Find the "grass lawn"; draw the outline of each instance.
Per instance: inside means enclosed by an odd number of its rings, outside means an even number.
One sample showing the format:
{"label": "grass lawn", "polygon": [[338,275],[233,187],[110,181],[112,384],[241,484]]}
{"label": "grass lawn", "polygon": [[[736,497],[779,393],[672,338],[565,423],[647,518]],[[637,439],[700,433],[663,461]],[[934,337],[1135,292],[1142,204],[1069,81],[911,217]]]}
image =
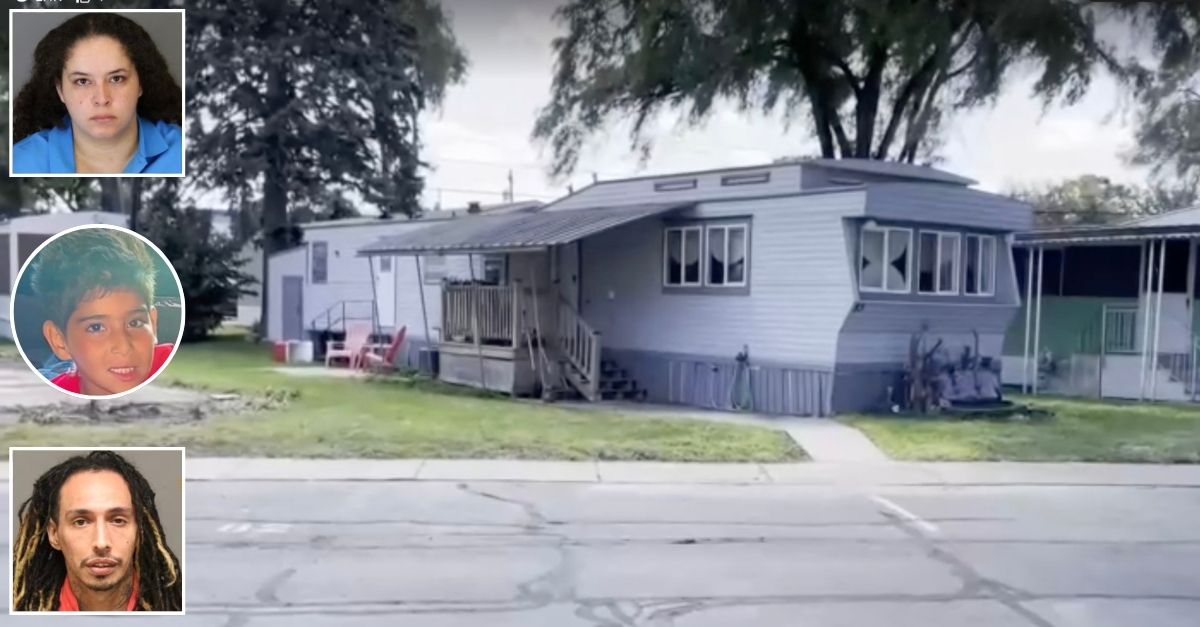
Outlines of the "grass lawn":
{"label": "grass lawn", "polygon": [[20,355],[14,342],[4,338],[0,338],[0,359],[20,360]]}
{"label": "grass lawn", "polygon": [[407,458],[446,458],[599,459],[697,461],[784,461],[804,459],[804,454],[784,433],[773,430],[684,420],[655,419],[511,400],[501,396],[425,381],[335,379],[286,375],[270,371],[269,347],[247,343],[237,336],[224,336],[206,343],[184,345],[159,380],[217,391],[264,393],[270,390],[295,390],[300,394],[285,409],[238,416],[215,417],[201,423],[184,425],[50,426],[24,424],[0,428],[0,441],[16,446],[53,445],[183,445],[194,455]]}
{"label": "grass lawn", "polygon": [[1015,399],[1055,413],[1045,422],[1002,422],[856,416],[845,417],[845,421],[860,429],[893,458],[909,460],[970,461],[998,460],[1063,462],[1068,461],[1148,463],[1200,463],[1200,408],[1180,405],[1103,402],[1074,399],[1038,397]]}

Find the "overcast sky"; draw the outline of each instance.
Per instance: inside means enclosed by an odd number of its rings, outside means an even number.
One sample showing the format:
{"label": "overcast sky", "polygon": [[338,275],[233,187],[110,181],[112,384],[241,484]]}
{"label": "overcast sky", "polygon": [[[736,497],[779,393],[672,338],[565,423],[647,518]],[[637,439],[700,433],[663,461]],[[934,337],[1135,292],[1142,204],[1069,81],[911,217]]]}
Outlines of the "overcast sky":
{"label": "overcast sky", "polygon": [[[471,201],[499,202],[509,168],[513,169],[516,198],[549,200],[566,192],[566,185],[553,183],[545,174],[550,152],[541,153],[530,137],[537,110],[548,101],[553,69],[551,42],[559,30],[551,15],[557,0],[443,0],[458,39],[470,59],[470,71],[463,84],[450,88],[442,110],[425,115],[423,127],[424,158],[435,166],[427,177],[426,206],[456,207]],[[979,180],[982,188],[1000,192],[1012,186],[1051,182],[1088,173],[1102,175],[1121,182],[1142,183],[1147,173],[1125,165],[1120,156],[1133,141],[1128,117],[1118,110],[1119,93],[1112,80],[1099,74],[1086,98],[1075,106],[1042,111],[1039,103],[1030,97],[1032,77],[1010,82],[995,106],[956,117],[949,127],[940,167]],[[597,174],[601,179],[637,175],[765,163],[779,157],[817,153],[818,149],[802,117],[787,130],[781,118],[742,113],[730,106],[720,107],[704,127],[684,129],[669,115],[649,131],[656,144],[650,160],[643,166],[629,149],[628,133],[617,129],[591,140],[571,181],[577,189]]]}

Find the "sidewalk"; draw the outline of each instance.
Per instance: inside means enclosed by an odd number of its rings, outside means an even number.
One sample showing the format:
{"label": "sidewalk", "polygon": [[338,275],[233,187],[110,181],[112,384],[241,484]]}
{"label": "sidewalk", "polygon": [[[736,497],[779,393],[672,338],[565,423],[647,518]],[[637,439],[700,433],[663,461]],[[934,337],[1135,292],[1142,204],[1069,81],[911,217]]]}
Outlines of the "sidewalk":
{"label": "sidewalk", "polygon": [[761,427],[783,431],[816,462],[885,462],[890,458],[856,428],[828,418],[795,418],[747,412],[735,412],[626,401],[580,402],[564,401],[559,404],[572,409],[614,411],[626,414],[659,418],[693,420]]}
{"label": "sidewalk", "polygon": [[[188,481],[499,481],[633,484],[683,484],[851,486],[1059,486],[1200,487],[1200,465],[1139,465],[1066,463],[1062,464],[997,462],[979,463],[934,463],[888,462],[879,463],[711,464],[583,461],[577,462],[494,460],[337,460],[189,457],[185,473]],[[7,481],[9,464],[0,462],[0,480]]]}

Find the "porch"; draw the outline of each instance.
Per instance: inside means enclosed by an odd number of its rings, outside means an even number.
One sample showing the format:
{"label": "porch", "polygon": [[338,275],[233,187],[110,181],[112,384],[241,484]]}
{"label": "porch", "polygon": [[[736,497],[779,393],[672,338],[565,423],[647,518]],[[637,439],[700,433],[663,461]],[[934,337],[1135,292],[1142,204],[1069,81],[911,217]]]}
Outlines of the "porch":
{"label": "porch", "polygon": [[1058,229],[1021,235],[1014,252],[1018,276],[1025,298],[1022,312],[1009,330],[1004,353],[1004,382],[1034,394],[1041,392],[1076,396],[1162,401],[1200,401],[1200,336],[1194,304],[1198,288],[1197,266],[1200,225],[1133,224],[1119,227]]}
{"label": "porch", "polygon": [[440,360],[440,378],[446,381],[527,396],[559,393],[567,385],[588,400],[599,400],[601,373],[601,337],[566,299],[550,290],[524,284],[520,278],[505,285],[491,285],[471,283],[447,284],[442,285]]}
{"label": "porch", "polygon": [[[359,250],[359,256],[415,256],[419,278],[423,262],[431,257],[452,256],[467,259],[467,276],[448,277],[441,282],[437,314],[429,317],[424,286],[417,281],[425,327],[437,330],[438,378],[444,381],[525,396],[557,397],[578,395],[590,401],[618,398],[635,399],[640,391],[622,368],[603,358],[602,336],[581,312],[579,295],[582,267],[568,262],[579,259],[578,243],[594,234],[682,208],[677,203],[627,207],[475,216],[447,222],[402,235],[383,238]],[[485,277],[476,260],[502,260],[500,272]]]}

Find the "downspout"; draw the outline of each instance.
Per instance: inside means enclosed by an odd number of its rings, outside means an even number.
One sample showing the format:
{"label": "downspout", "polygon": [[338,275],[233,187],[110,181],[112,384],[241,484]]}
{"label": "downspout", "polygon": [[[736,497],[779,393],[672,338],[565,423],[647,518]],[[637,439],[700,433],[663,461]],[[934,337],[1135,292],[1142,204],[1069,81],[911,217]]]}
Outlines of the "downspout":
{"label": "downspout", "polygon": [[472,318],[473,336],[477,354],[480,377],[481,388],[487,391],[484,360],[482,351],[481,340],[479,336],[478,315],[479,305],[478,292],[474,290],[476,279],[474,269],[474,254],[468,254],[469,270],[472,289],[467,292],[472,297],[467,300],[471,304]]}
{"label": "downspout", "polygon": [[[376,278],[374,268],[374,257],[368,256],[367,259],[369,267],[372,291],[372,336],[377,336],[380,331],[378,313],[378,300]],[[367,343],[370,344],[374,342],[374,337],[369,337]]]}
{"label": "downspout", "polygon": [[1157,293],[1155,311],[1153,350],[1151,358],[1151,400],[1156,401],[1158,358],[1160,345],[1161,313],[1165,264],[1166,240],[1160,240],[1159,268],[1157,282]]}
{"label": "downspout", "polygon": [[1139,302],[1144,296],[1145,306],[1138,309],[1144,309],[1142,324],[1143,328],[1141,347],[1141,364],[1139,384],[1139,401],[1145,400],[1145,390],[1147,366],[1147,353],[1150,343],[1150,328],[1151,324],[1150,313],[1152,303],[1151,299],[1154,246],[1155,242],[1151,239],[1147,244],[1146,249],[1147,253],[1144,259],[1145,263],[1145,292],[1139,295]]}
{"label": "downspout", "polygon": [[1034,260],[1035,249],[1031,246],[1026,248],[1027,266],[1027,273],[1025,307],[1025,321],[1023,355],[1022,384],[1022,393],[1027,393],[1030,388],[1028,375],[1029,365],[1030,347],[1032,340],[1031,331],[1033,300],[1033,280]]}
{"label": "downspout", "polygon": [[1032,392],[1035,396],[1038,392],[1039,384],[1040,348],[1040,330],[1044,267],[1044,246],[1038,248],[1037,290],[1035,295],[1036,301],[1036,310],[1034,323],[1035,327],[1034,334],[1034,363],[1035,365]]}
{"label": "downspout", "polygon": [[[427,349],[431,351],[433,345],[429,330],[426,302],[423,287],[423,278],[422,269],[420,261],[420,255],[413,256],[415,262],[417,274],[417,279],[421,304],[424,332]],[[432,357],[430,364],[432,372]]]}

